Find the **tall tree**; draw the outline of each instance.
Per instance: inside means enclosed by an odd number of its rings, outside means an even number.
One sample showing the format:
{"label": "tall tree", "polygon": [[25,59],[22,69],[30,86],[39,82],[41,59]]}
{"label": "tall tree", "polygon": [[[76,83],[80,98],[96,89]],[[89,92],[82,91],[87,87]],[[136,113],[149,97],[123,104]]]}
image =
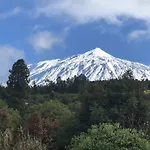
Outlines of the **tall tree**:
{"label": "tall tree", "polygon": [[25,99],[27,98],[29,90],[29,84],[28,86],[29,81],[29,77],[30,73],[28,68],[23,59],[20,59],[14,63],[12,67],[12,70],[8,71],[10,72],[9,78],[7,82],[7,89],[9,94],[9,98],[8,103],[9,106],[19,110],[23,109],[25,104]]}

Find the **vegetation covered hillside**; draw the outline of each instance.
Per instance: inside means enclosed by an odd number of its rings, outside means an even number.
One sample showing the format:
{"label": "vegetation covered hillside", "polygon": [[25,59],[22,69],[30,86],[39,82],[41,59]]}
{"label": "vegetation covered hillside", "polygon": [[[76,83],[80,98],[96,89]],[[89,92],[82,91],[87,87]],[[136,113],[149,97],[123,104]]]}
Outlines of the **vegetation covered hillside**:
{"label": "vegetation covered hillside", "polygon": [[92,82],[88,81],[84,75],[76,76],[63,82],[59,76],[57,82],[47,81],[47,86],[38,86],[35,84],[31,87],[28,85],[29,81],[29,71],[23,59],[16,61],[13,65],[9,75],[6,87],[1,86],[0,91],[0,149],[9,150],[79,150],[146,150],[150,149],[150,89],[150,83],[148,80],[144,81],[133,80],[132,70],[128,70],[121,78],[107,81],[96,81]]}

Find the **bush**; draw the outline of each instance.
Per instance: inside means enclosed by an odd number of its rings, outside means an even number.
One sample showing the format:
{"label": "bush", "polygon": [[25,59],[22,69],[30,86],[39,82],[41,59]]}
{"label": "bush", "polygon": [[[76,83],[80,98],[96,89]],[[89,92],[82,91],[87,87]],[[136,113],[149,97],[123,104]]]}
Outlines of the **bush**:
{"label": "bush", "polygon": [[52,124],[52,122],[57,124],[58,125],[54,128],[50,128],[48,133],[51,138],[53,142],[53,149],[55,146],[56,150],[57,148],[61,148],[69,144],[72,136],[74,133],[74,129],[76,126],[76,118],[75,113],[71,112],[67,105],[64,104],[58,101],[54,100],[55,101],[48,101],[42,104],[36,105],[31,106],[28,111],[27,113],[29,114],[26,118],[26,119],[29,118],[30,120],[32,112],[38,112],[41,116],[44,119],[48,119]]}
{"label": "bush", "polygon": [[94,125],[89,129],[87,133],[83,133],[80,135],[73,138],[71,144],[69,148],[69,150],[150,150],[150,143],[149,141],[145,139],[144,135],[141,133],[139,133],[135,130],[127,129],[123,129],[117,124],[113,125],[107,124],[103,124],[101,125]]}
{"label": "bush", "polygon": [[0,101],[0,131],[5,131],[5,129],[9,128],[14,129],[18,127],[20,125],[21,119],[20,115],[18,111],[11,108],[8,108],[7,104],[5,104],[5,102],[1,100]]}

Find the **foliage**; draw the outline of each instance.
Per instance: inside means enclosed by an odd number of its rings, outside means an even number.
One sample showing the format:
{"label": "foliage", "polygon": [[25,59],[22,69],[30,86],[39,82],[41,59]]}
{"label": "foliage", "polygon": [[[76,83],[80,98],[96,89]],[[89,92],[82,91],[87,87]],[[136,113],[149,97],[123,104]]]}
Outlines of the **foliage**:
{"label": "foliage", "polygon": [[29,84],[29,70],[23,59],[19,59],[18,61],[13,64],[12,68],[13,69],[9,71],[10,73],[9,78],[7,82],[7,88],[9,95],[9,100],[8,102],[9,106],[10,106],[19,110],[23,109],[25,104],[25,100],[27,97],[29,89],[28,82]]}
{"label": "foliage", "polygon": [[79,99],[78,94],[70,93],[66,93],[62,94],[58,93],[54,93],[54,95],[53,99],[57,99],[62,103],[68,105],[70,103],[75,102],[79,102]]}
{"label": "foliage", "polygon": [[[120,80],[100,81],[90,83],[90,81],[85,88],[84,93],[80,94],[81,104],[81,108],[80,117],[81,123],[85,122],[87,128],[91,125],[101,123],[99,122],[120,123],[123,127],[141,129],[145,128],[145,126],[150,120],[150,113],[149,115],[150,109],[150,102],[148,97],[145,97],[145,93],[144,93],[146,86],[145,82],[131,79],[118,79]],[[149,126],[147,125],[146,129]]]}
{"label": "foliage", "polygon": [[72,112],[73,112],[77,115],[79,115],[79,113],[81,109],[81,102],[77,101],[76,102],[72,102],[68,104],[69,108],[71,111]]}
{"label": "foliage", "polygon": [[[45,118],[50,118],[52,120],[57,120],[57,119],[61,122],[65,122],[67,120],[66,116],[67,117],[69,118],[71,115],[71,113],[67,106],[56,100],[52,101],[54,100],[52,100],[45,102],[46,103],[31,106],[29,109],[30,112],[40,112],[41,116]],[[66,120],[64,120],[65,118]]]}
{"label": "foliage", "polygon": [[[56,82],[50,81],[46,81],[46,86],[39,86],[34,83],[33,87],[29,87],[29,71],[23,59],[20,59],[14,63],[10,72],[9,79],[7,83],[7,87],[0,86],[0,98],[5,101],[0,100],[0,131],[4,135],[9,131],[11,136],[7,140],[13,139],[13,142],[8,142],[9,150],[17,149],[14,150],[19,150],[20,147],[15,146],[24,144],[24,150],[29,149],[34,150],[37,145],[39,145],[39,150],[41,150],[43,143],[47,149],[58,150],[64,150],[74,136],[76,137],[72,141],[75,146],[85,146],[94,142],[95,142],[91,149],[100,144],[101,140],[91,139],[89,137],[109,136],[112,132],[115,133],[114,138],[110,137],[112,141],[116,138],[119,139],[115,142],[122,142],[122,138],[124,139],[124,146],[127,145],[130,139],[129,136],[133,138],[131,141],[141,138],[141,145],[144,138],[139,132],[139,135],[136,131],[141,131],[150,138],[150,80],[143,81],[134,80],[132,69],[128,70],[121,78],[107,81],[95,81],[91,82],[83,75],[76,76],[71,79],[64,81],[59,77]],[[107,131],[111,131],[108,135],[100,133],[99,136],[97,134],[102,127]],[[119,123],[124,128],[130,128],[128,129],[121,129],[118,125],[111,126],[115,123]],[[24,132],[20,135],[18,127],[22,126]],[[80,141],[80,139],[84,134],[85,140]],[[109,142],[107,138],[101,142],[107,142],[111,145]],[[89,131],[88,129],[94,124],[96,124]],[[126,138],[122,137],[125,132]],[[102,148],[107,143],[103,143]],[[103,125],[99,126],[99,122]],[[97,132],[93,135],[93,131]],[[83,132],[87,132],[87,133],[80,134]],[[90,146],[85,148],[90,148]],[[102,124],[107,123],[109,124]]]}
{"label": "foliage", "polygon": [[145,139],[144,135],[141,133],[139,133],[135,130],[127,129],[123,129],[117,124],[113,125],[107,124],[104,124],[100,125],[94,125],[89,129],[87,133],[81,133],[80,135],[73,138],[71,144],[69,148],[71,150],[113,150],[128,150],[126,149],[135,150],[149,150],[150,148],[150,143],[149,141]]}
{"label": "foliage", "polygon": [[7,104],[5,102],[1,100],[0,101],[0,131],[2,131],[2,132],[6,130],[7,128],[12,129],[12,128],[15,129],[20,125],[21,119],[20,115],[18,111],[11,108],[8,108]]}
{"label": "foliage", "polygon": [[52,138],[50,134],[49,136],[49,130],[57,129],[59,124],[58,123],[57,121],[52,121],[48,119],[42,118],[40,114],[38,112],[34,112],[32,115],[32,117],[29,123],[28,122],[27,130],[29,133],[31,135],[39,139],[41,139],[42,143],[46,144],[48,149],[48,147],[51,148],[52,148]]}
{"label": "foliage", "polygon": [[7,129],[4,133],[0,133],[0,149],[3,150],[46,150],[46,145],[42,144],[42,142],[38,139],[34,138],[36,137],[32,137],[29,135],[25,135],[21,130],[21,133],[19,137],[19,139],[15,140],[13,134],[13,132],[11,130]]}
{"label": "foliage", "polygon": [[63,104],[58,101],[54,100],[55,101],[48,101],[42,104],[34,105],[29,108],[28,112],[29,116],[25,117],[28,118],[30,118],[30,114],[34,112],[38,112],[40,113],[42,118],[44,119],[48,119],[50,122],[51,123],[56,123],[56,128],[49,128],[49,136],[53,141],[53,147],[64,147],[64,144],[68,143],[70,140],[73,133],[72,132],[74,131],[70,131],[73,127],[75,124],[76,120],[74,113],[73,113],[69,110],[68,106],[67,106]]}

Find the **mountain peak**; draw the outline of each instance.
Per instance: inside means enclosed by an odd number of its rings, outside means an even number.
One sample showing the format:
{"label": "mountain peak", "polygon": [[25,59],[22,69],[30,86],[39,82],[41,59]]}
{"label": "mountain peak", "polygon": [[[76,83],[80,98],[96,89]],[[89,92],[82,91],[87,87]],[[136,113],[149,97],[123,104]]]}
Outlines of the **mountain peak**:
{"label": "mountain peak", "polygon": [[112,56],[99,48],[94,49],[86,52],[86,53],[73,56],[65,59],[53,60],[46,61],[31,65],[29,65],[30,73],[30,84],[31,86],[34,82],[38,85],[45,85],[47,80],[56,82],[55,81],[57,80],[58,76],[63,80],[67,80],[69,78],[73,78],[74,76],[78,76],[82,74],[84,74],[89,80],[90,81],[105,80],[116,79],[123,75],[127,70],[132,68],[133,72],[134,78],[139,80],[144,79],[149,79],[150,81],[150,67],[139,63],[136,63],[117,58]]}
{"label": "mountain peak", "polygon": [[112,57],[112,56],[101,49],[97,47],[96,48],[90,51],[90,53],[94,55],[94,56],[105,57]]}

